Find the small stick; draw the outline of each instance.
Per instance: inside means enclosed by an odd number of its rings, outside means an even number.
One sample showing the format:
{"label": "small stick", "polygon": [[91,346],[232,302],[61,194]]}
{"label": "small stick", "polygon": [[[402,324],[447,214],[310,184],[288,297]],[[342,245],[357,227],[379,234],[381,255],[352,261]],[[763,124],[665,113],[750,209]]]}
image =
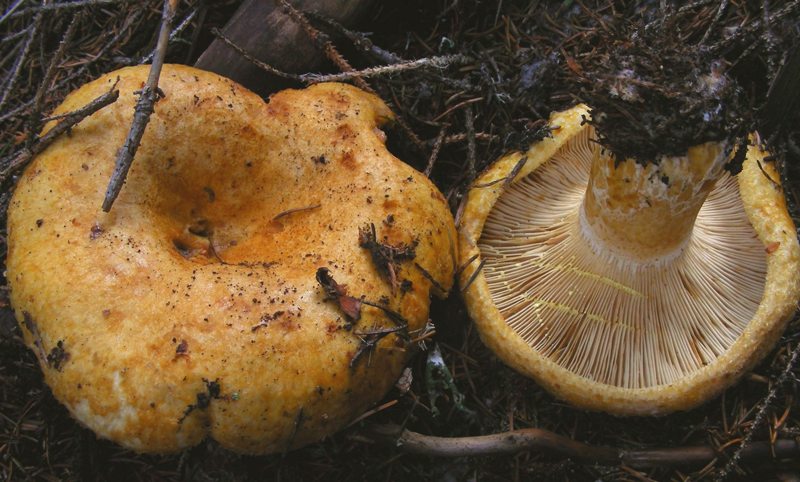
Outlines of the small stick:
{"label": "small stick", "polygon": [[154,58],[146,84],[139,93],[139,98],[136,105],[131,128],[123,146],[118,152],[114,168],[102,206],[103,212],[109,212],[122,187],[151,116],[154,111],[155,104],[163,94],[158,87],[158,82],[166,53],[170,30],[170,26],[179,0],[165,0],[162,15],[162,22]]}
{"label": "small stick", "polygon": [[[187,27],[198,13],[200,8],[196,8],[188,15],[181,22],[169,35],[168,41],[171,42]],[[138,62],[141,64],[149,62],[157,53],[157,49],[156,48]]]}
{"label": "small stick", "polygon": [[8,178],[8,176],[24,165],[32,158],[46,149],[57,137],[66,132],[88,116],[117,100],[120,92],[113,87],[112,89],[91,101],[90,103],[79,109],[63,115],[63,119],[43,136],[39,139],[37,143],[28,148],[23,149],[9,162],[7,168],[0,173],[0,183],[5,182]]}
{"label": "small stick", "polygon": [[395,324],[402,329],[408,328],[408,322],[401,314],[390,309],[377,303],[371,302],[365,299],[361,299],[362,304],[373,307],[379,309],[385,313],[389,318]]}
{"label": "small stick", "polygon": [[[346,78],[352,79],[356,86],[370,93],[380,96],[360,75],[352,75],[356,71],[344,57],[339,52],[331,41],[328,35],[313,27],[303,13],[297,9],[286,0],[276,0],[282,5],[289,16],[293,20],[306,32],[311,40],[322,49],[328,59],[344,73],[338,75],[347,75],[348,73],[352,76]],[[424,151],[424,145],[417,135],[399,114],[395,120],[396,124],[400,127],[412,142],[415,147],[421,151]]]}
{"label": "small stick", "polygon": [[4,14],[0,18],[0,24],[1,24],[13,14],[25,0],[17,0],[14,4],[9,7]]}
{"label": "small stick", "polygon": [[45,94],[49,89],[58,64],[61,60],[70,42],[75,31],[76,26],[80,19],[80,15],[75,15],[64,33],[57,49],[53,55],[43,78],[35,94],[32,111],[30,115],[29,127],[29,131],[33,133],[39,132],[42,120],[41,113]]}
{"label": "small stick", "polygon": [[303,207],[288,209],[277,214],[273,217],[273,221],[289,215],[299,212],[311,210],[316,209],[321,207],[321,204],[315,204],[315,205]]}
{"label": "small stick", "polygon": [[31,107],[33,103],[33,99],[30,99],[25,103],[7,111],[1,114],[0,115],[0,122],[2,122],[12,118],[25,111]]}
{"label": "small stick", "polygon": [[548,449],[573,458],[581,462],[617,464],[619,460],[619,451],[609,447],[593,447],[545,430],[532,428],[516,430],[498,434],[468,437],[439,437],[420,434],[392,425],[377,425],[368,428],[369,433],[381,440],[391,444],[403,452],[442,457],[453,457],[513,453],[525,450]]}
{"label": "small stick", "polygon": [[710,37],[712,31],[716,28],[724,13],[727,8],[728,4],[728,0],[722,0],[719,5],[717,11],[715,15],[703,36],[700,42],[700,45],[705,45]]}
{"label": "small stick", "polygon": [[209,7],[207,1],[201,0],[200,5],[196,11],[197,15],[197,24],[193,31],[190,43],[190,47],[187,51],[184,63],[189,64],[195,53],[200,35],[203,31],[203,27],[205,23],[207,13]]}
{"label": "small stick", "polygon": [[284,72],[258,59],[238,45],[222,33],[222,31],[217,28],[213,28],[211,33],[224,43],[233,49],[243,57],[261,69],[273,75],[291,80],[302,81],[301,75]]}
{"label": "small stick", "polygon": [[[41,13],[45,11],[51,11],[62,10],[85,7],[86,6],[105,5],[130,2],[130,0],[74,0],[68,2],[46,3],[39,6],[25,8],[10,15],[10,18],[15,18],[33,13]],[[5,16],[0,21],[5,20]]]}
{"label": "small stick", "polygon": [[[458,143],[461,143],[469,137],[464,133],[450,135],[445,137],[443,143],[446,145]],[[478,141],[493,142],[499,140],[499,137],[496,135],[483,132],[475,132],[475,140]]]}
{"label": "small stick", "polygon": [[[0,39],[0,46],[14,41],[15,40],[28,34],[32,26],[29,26],[19,31],[8,35],[2,39]],[[10,57],[6,56],[0,65],[4,65],[6,61],[10,59]]]}
{"label": "small stick", "polygon": [[465,125],[467,136],[468,145],[467,146],[468,174],[470,183],[476,176],[476,144],[473,114],[471,106],[467,105],[465,112]]}
{"label": "small stick", "polygon": [[[536,450],[545,450],[569,457],[581,463],[617,466],[622,464],[639,469],[662,467],[676,467],[699,466],[712,461],[724,453],[709,446],[697,446],[632,450],[592,446],[543,429],[529,428],[488,435],[467,437],[440,437],[424,435],[406,430],[394,425],[375,425],[367,428],[367,433],[380,441],[395,447],[402,452],[441,457],[458,457],[505,454]],[[743,451],[742,457],[749,459],[764,459],[796,457],[800,454],[800,442],[783,438],[773,444],[765,441],[753,443]]]}
{"label": "small stick", "polygon": [[[798,343],[792,351],[785,367],[761,403],[751,424],[743,440],[726,464],[717,475],[717,480],[723,480],[733,471],[740,460],[746,458],[748,449],[755,450],[760,450],[756,446],[760,444],[751,442],[756,431],[762,424],[766,417],[766,413],[777,396],[779,390],[787,381],[792,374],[800,359],[800,343]],[[767,450],[769,453],[769,446]]]}
{"label": "small stick", "polygon": [[437,290],[444,295],[447,295],[448,291],[437,281],[434,278],[428,271],[415,261],[414,265],[428,281],[430,281]]}
{"label": "small stick", "polygon": [[446,127],[442,127],[434,142],[433,147],[428,163],[424,172],[424,175],[429,178],[432,172],[434,164],[438,158],[439,152],[442,146],[445,137],[446,131]]}
{"label": "small stick", "polygon": [[373,43],[365,34],[348,29],[344,25],[314,11],[310,11],[305,14],[315,21],[325,24],[346,37],[357,47],[361,48],[364,52],[387,64],[399,63],[404,61],[404,59],[393,53],[373,44]]}
{"label": "small stick", "polygon": [[281,456],[285,457],[287,452],[290,450],[293,444],[300,429],[301,425],[304,420],[304,408],[305,407],[301,406],[296,413],[295,418],[293,422],[293,427]]}
{"label": "small stick", "polygon": [[42,14],[38,13],[35,18],[32,27],[29,32],[28,37],[25,39],[23,49],[16,61],[9,76],[8,81],[0,99],[0,110],[1,112],[19,77],[23,65],[28,55],[31,46],[40,26],[42,18]]}
{"label": "small stick", "polygon": [[387,335],[392,333],[396,333],[407,328],[404,326],[394,326],[396,327],[381,328],[373,330],[367,331],[354,331],[353,334],[357,336],[364,336]]}
{"label": "small stick", "polygon": [[379,406],[369,410],[365,412],[347,425],[346,427],[350,427],[357,424],[363,420],[379,412],[389,408],[397,404],[400,401],[397,399],[393,399]]}
{"label": "small stick", "polygon": [[475,270],[462,288],[460,292],[464,293],[466,292],[482,270],[487,260],[482,259]]}
{"label": "small stick", "polygon": [[305,74],[300,76],[303,81],[312,83],[329,82],[338,82],[360,78],[377,76],[391,74],[424,68],[442,69],[454,65],[461,65],[472,61],[469,57],[459,54],[448,55],[429,57],[386,65],[366,68],[361,70],[352,70],[334,74]]}
{"label": "small stick", "polygon": [[487,182],[487,183],[476,184],[471,187],[476,188],[483,188],[490,187],[499,183],[503,182],[503,188],[506,189],[511,185],[516,177],[522,169],[528,159],[524,154],[520,159],[515,165],[507,176]]}
{"label": "small stick", "polygon": [[717,0],[698,0],[696,1],[682,6],[678,9],[677,14],[683,14],[689,11],[715,2]]}
{"label": "small stick", "polygon": [[484,183],[475,184],[471,187],[474,189],[486,188],[494,186],[501,183],[505,183],[505,182],[507,178],[503,177],[504,178],[500,178]]}
{"label": "small stick", "polygon": [[771,183],[776,189],[781,190],[781,186],[777,181],[773,180],[771,176],[766,172],[760,160],[757,159],[757,164],[761,172]]}
{"label": "small stick", "polygon": [[[721,49],[733,45],[742,38],[759,30],[762,26],[763,20],[755,20],[745,26],[739,29],[729,36],[708,47],[709,51],[717,55]],[[778,11],[769,16],[766,20],[769,23],[773,23],[790,14],[800,6],[800,1],[795,0],[786,4]]]}
{"label": "small stick", "polygon": [[[278,0],[278,1],[290,18],[304,30],[312,41],[320,47],[326,55],[327,58],[341,70],[346,72],[354,70],[347,60],[340,54],[330,39],[328,35],[313,27],[303,13],[285,0]],[[366,82],[357,77],[354,80],[357,86],[362,89],[370,92],[375,93]]]}
{"label": "small stick", "polygon": [[473,262],[479,257],[479,253],[476,253],[467,260],[463,265],[459,266],[454,274],[454,277],[459,277],[462,272]]}

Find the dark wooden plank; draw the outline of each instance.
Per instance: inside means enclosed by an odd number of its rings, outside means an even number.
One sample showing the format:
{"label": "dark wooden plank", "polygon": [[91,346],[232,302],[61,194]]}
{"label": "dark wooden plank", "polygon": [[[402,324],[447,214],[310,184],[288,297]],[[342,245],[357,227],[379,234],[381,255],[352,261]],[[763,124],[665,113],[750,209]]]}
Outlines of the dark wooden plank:
{"label": "dark wooden plank", "polygon": [[[324,56],[298,24],[286,15],[276,0],[245,0],[223,30],[224,35],[259,59],[286,72],[299,73],[315,71],[325,64]],[[286,81],[270,76],[248,61],[217,38],[195,63],[196,67],[224,75],[263,95],[287,86]],[[329,17],[345,25],[353,25],[372,0],[293,0],[292,4],[300,10],[313,11]]]}

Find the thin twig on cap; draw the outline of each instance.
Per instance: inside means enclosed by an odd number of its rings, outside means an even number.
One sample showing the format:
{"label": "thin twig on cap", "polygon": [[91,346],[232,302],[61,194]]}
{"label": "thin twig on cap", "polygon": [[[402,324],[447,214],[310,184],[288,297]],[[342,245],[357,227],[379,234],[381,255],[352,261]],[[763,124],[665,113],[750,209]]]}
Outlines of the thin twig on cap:
{"label": "thin twig on cap", "polygon": [[273,217],[273,221],[292,214],[305,211],[312,210],[316,209],[321,207],[322,204],[318,203],[313,205],[288,209],[281,212],[277,214]]}
{"label": "thin twig on cap", "polygon": [[86,105],[76,110],[63,115],[61,121],[44,135],[35,143],[31,146],[20,151],[8,162],[7,166],[0,174],[0,183],[5,182],[12,173],[27,164],[28,161],[48,147],[57,137],[66,132],[88,116],[117,100],[120,92],[115,88],[116,84],[109,91],[96,98]]}
{"label": "thin twig on cap", "polygon": [[146,84],[139,93],[139,98],[136,105],[133,119],[130,130],[124,144],[118,153],[114,168],[102,206],[103,211],[109,212],[122,187],[146,128],[156,104],[162,94],[158,88],[158,82],[165,58],[170,32],[170,28],[179,0],[164,0],[161,27],[157,44],[156,51]]}
{"label": "thin twig on cap", "polygon": [[466,293],[466,292],[477,277],[480,273],[484,267],[486,259],[481,260],[476,269],[471,275],[467,281],[464,285],[461,290],[462,293]]}

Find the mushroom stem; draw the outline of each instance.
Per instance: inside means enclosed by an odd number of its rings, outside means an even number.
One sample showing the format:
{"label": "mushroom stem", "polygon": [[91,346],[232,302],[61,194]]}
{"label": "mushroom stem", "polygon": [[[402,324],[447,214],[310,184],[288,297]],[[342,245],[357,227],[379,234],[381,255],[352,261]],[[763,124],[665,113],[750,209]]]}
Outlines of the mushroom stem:
{"label": "mushroom stem", "polygon": [[632,159],[618,161],[599,145],[595,145],[590,178],[580,213],[582,231],[594,249],[608,252],[643,263],[651,263],[671,259],[678,255],[690,236],[699,210],[717,180],[722,174],[726,157],[724,145],[717,142],[710,142],[689,148],[685,156],[664,157],[657,163],[642,164]]}

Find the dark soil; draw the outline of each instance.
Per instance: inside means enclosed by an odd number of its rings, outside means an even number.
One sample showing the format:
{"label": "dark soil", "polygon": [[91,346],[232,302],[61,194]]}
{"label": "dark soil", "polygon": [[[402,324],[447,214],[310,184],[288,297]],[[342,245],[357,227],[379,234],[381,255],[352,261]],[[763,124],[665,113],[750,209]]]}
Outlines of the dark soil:
{"label": "dark soil", "polygon": [[[800,37],[800,2],[697,1],[690,3],[657,2],[462,0],[411,0],[404,2],[376,2],[357,28],[369,34],[372,44],[407,60],[459,53],[469,58],[444,69],[419,68],[366,79],[366,83],[390,104],[406,125],[390,132],[389,146],[399,157],[423,172],[427,168],[455,211],[474,176],[505,151],[520,149],[548,133],[542,127],[550,112],[584,101],[595,107],[594,121],[606,146],[616,155],[650,162],[663,154],[676,154],[699,142],[725,139],[736,146],[756,127],[781,167],[786,193],[796,216],[800,198],[800,118],[797,114],[800,72],[797,50]],[[799,459],[731,460],[743,442],[800,438],[800,369],[791,355],[800,347],[800,322],[796,319],[763,363],[723,395],[694,410],[658,418],[620,418],[572,409],[502,364],[482,345],[457,292],[431,308],[436,332],[410,366],[413,380],[408,391],[393,389],[374,414],[322,442],[284,455],[250,457],[233,454],[209,442],[180,454],[165,456],[138,455],[100,439],[74,422],[45,386],[34,355],[24,345],[1,283],[0,304],[0,479],[12,480],[680,480],[755,478],[793,480],[800,476]],[[40,2],[7,0],[0,10],[0,142],[1,172],[18,151],[35,143],[42,119],[71,89],[105,72],[140,61],[153,49],[160,21],[162,1],[95,0],[41,10]],[[393,446],[377,443],[366,430],[371,424],[399,424],[420,433],[443,436],[481,435],[528,427],[543,428],[584,443],[630,449],[705,445],[730,449],[706,465],[637,470],[621,465],[586,465],[551,453],[532,451],[511,455],[442,459],[407,454]],[[167,62],[192,63],[213,39],[212,28],[223,26],[240,2],[234,0],[210,1],[181,1],[175,25],[189,18],[168,48]],[[385,63],[379,50],[360,47],[323,21],[311,22],[328,33],[344,57],[357,69]],[[426,370],[433,345],[438,345],[454,383],[444,383]],[[72,20],[77,22],[48,85],[41,86],[49,64]],[[14,185],[14,176],[1,180],[0,199],[3,214]],[[5,229],[0,229],[0,254],[5,254]]]}

